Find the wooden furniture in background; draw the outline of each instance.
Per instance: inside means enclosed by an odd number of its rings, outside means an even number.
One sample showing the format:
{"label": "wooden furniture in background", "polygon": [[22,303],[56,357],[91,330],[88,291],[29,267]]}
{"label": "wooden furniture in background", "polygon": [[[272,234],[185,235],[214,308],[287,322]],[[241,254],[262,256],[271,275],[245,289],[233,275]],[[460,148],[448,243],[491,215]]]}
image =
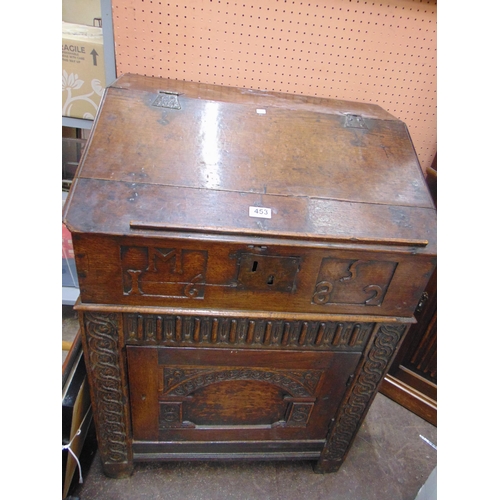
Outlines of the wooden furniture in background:
{"label": "wooden furniture in background", "polygon": [[64,220],[72,235],[81,296],[76,308],[79,314],[100,453],[105,473],[116,478],[130,474],[136,460],[246,459],[314,459],[316,472],[330,472],[339,469],[409,326],[414,322],[413,314],[436,264],[436,212],[405,125],[375,105],[125,75],[107,89],[66,204]]}
{"label": "wooden furniture in background", "polygon": [[[383,382],[379,391],[434,425],[437,425],[437,268],[430,279],[415,314],[418,322],[411,327],[408,335]],[[433,162],[432,167],[428,168],[426,180],[435,204],[437,207],[437,156]]]}

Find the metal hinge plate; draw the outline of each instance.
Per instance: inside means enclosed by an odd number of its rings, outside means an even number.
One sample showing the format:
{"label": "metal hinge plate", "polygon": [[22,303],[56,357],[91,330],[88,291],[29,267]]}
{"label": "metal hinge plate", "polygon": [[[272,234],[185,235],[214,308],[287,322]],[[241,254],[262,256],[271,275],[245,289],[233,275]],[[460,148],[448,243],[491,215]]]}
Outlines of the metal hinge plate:
{"label": "metal hinge plate", "polygon": [[153,102],[152,106],[164,108],[175,109],[180,110],[181,108],[178,97],[180,95],[177,93],[165,91],[160,91],[158,95]]}
{"label": "metal hinge plate", "polygon": [[361,115],[360,115],[349,114],[345,115],[345,120],[344,127],[347,128],[358,128],[365,129],[367,128],[364,119]]}

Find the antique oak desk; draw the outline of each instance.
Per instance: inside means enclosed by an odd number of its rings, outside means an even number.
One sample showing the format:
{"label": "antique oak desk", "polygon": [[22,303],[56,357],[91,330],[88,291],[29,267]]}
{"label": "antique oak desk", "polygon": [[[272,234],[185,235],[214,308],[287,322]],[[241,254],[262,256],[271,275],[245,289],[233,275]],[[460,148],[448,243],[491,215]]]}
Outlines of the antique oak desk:
{"label": "antique oak desk", "polygon": [[131,473],[135,461],[151,460],[262,459],[314,459],[317,473],[339,469],[404,335],[436,262],[436,215],[406,125],[377,106],[325,99],[126,75],[118,79],[105,93],[64,211],[64,221],[72,233],[80,288],[79,313],[100,453],[106,474],[117,478]]}

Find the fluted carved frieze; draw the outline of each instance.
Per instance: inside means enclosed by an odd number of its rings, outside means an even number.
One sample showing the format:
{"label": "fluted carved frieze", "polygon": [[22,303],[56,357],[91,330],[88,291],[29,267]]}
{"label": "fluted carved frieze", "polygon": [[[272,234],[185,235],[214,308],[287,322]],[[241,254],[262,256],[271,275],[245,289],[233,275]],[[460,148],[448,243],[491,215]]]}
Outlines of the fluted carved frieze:
{"label": "fluted carved frieze", "polygon": [[205,346],[249,348],[285,348],[307,350],[332,350],[362,352],[373,329],[374,323],[328,321],[294,321],[270,319],[234,318],[220,316],[196,316],[135,314],[125,313],[124,318],[124,327],[125,343],[132,345]]}

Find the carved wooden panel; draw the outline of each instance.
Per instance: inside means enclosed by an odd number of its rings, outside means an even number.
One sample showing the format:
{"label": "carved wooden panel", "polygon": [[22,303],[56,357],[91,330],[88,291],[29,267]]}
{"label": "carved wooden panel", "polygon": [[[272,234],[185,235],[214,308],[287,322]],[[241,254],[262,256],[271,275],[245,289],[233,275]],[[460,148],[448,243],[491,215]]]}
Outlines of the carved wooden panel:
{"label": "carved wooden panel", "polygon": [[[175,248],[160,248],[148,246],[120,246],[123,287],[123,295],[130,295],[172,298],[188,298],[203,299],[205,294],[208,256],[208,251],[204,250]],[[312,303],[318,305],[380,306],[383,302],[384,298],[397,266],[396,262],[373,261],[356,259],[343,259],[328,257],[322,259],[312,296]],[[250,253],[240,253],[235,263],[230,260],[225,265],[234,268],[235,279],[226,283],[212,282],[211,286],[233,287],[240,291],[245,290],[260,292],[275,292],[294,293],[296,289],[296,280],[300,267],[301,257],[295,256],[261,255]]]}
{"label": "carved wooden panel", "polygon": [[115,313],[86,312],[84,316],[83,340],[86,346],[87,361],[86,365],[90,376],[93,404],[94,418],[96,422],[100,453],[103,461],[109,467],[128,463],[131,458],[131,451],[128,437],[130,432],[128,417],[128,403],[125,390],[123,365],[120,355],[121,343],[119,337],[119,315]]}
{"label": "carved wooden panel", "polygon": [[287,419],[287,426],[304,427],[307,425],[310,416],[313,409],[314,403],[310,402],[292,402],[290,406],[290,410]]}
{"label": "carved wooden panel", "polygon": [[126,344],[145,345],[189,345],[248,348],[278,348],[310,350],[333,350],[362,352],[373,329],[374,323],[330,321],[295,321],[247,318],[235,318],[211,316],[149,315],[126,313],[124,317],[124,334]]}
{"label": "carved wooden panel", "polygon": [[[76,233],[73,241],[76,249],[81,297],[83,303],[133,306],[180,307],[233,310],[286,311],[320,314],[379,315],[401,317],[411,317],[435,264],[428,259],[389,251],[383,253],[369,251],[295,247],[284,245],[268,246],[246,245],[236,242],[224,245],[220,243],[208,245],[194,239],[158,239],[136,238],[133,242],[124,237],[86,237]],[[332,212],[326,207],[321,208],[326,217],[333,217]],[[149,193],[153,198],[162,197],[161,193]],[[115,196],[128,196],[123,192]]]}
{"label": "carved wooden panel", "polygon": [[244,431],[248,439],[275,439],[278,435],[284,438],[317,439],[323,437],[329,417],[341,401],[349,378],[347,366],[352,374],[360,357],[360,353],[292,352],[279,353],[278,360],[276,351],[237,350],[148,347],[129,346],[127,350],[132,408],[133,431],[135,440],[210,440],[213,436],[231,441],[238,431]]}
{"label": "carved wooden panel", "polygon": [[123,274],[123,294],[128,295],[136,295],[181,298],[195,298],[202,299],[204,295],[204,287],[208,254],[201,250],[190,250],[175,248],[163,248],[127,246],[121,246],[121,263]]}
{"label": "carved wooden panel", "polygon": [[174,427],[182,426],[184,421],[182,411],[182,401],[180,402],[168,402],[160,403],[159,410],[159,420],[158,424],[160,430],[167,430]]}
{"label": "carved wooden panel", "polygon": [[384,297],[397,265],[395,262],[352,260],[325,258],[322,262],[317,281],[315,292],[312,298],[313,303],[320,305],[328,305],[349,304],[373,306],[378,306],[382,304]]}
{"label": "carved wooden panel", "polygon": [[[163,390],[160,396],[160,429],[166,430],[170,427],[196,427],[217,420],[218,425],[235,425],[306,426],[315,401],[314,393],[322,375],[321,370],[287,370],[241,367],[207,367],[187,369],[169,366],[163,369]],[[208,393],[213,390],[213,394],[204,394],[204,399],[211,400],[200,405],[200,392]],[[243,416],[237,411],[240,405],[246,408]],[[252,392],[252,405],[247,399]],[[221,409],[221,400],[227,401]],[[192,396],[195,392],[199,395],[196,399]],[[259,398],[255,398],[255,392],[259,392]]]}
{"label": "carved wooden panel", "polygon": [[[314,394],[322,374],[321,370],[286,370],[240,367],[227,368],[223,366],[185,369],[171,366],[163,368],[163,390],[159,396],[159,430],[167,430],[174,427],[195,428],[218,425],[261,426],[282,426],[305,427],[308,421],[315,402]],[[258,403],[254,397],[254,392],[259,392]],[[240,411],[242,406],[245,408],[244,414]]]}
{"label": "carved wooden panel", "polygon": [[188,396],[193,392],[214,383],[237,380],[264,382],[275,385],[286,391],[292,397],[311,397],[319,382],[322,372],[318,370],[282,370],[267,368],[234,367],[230,368],[221,366],[217,367],[207,367],[192,369],[168,366],[163,369],[163,395],[168,396]]}
{"label": "carved wooden panel", "polygon": [[352,388],[335,419],[320,461],[317,467],[318,472],[331,472],[339,468],[366,413],[387,370],[407,326],[398,324],[394,325],[382,324],[376,333],[374,341],[361,368],[358,372],[353,383]]}

